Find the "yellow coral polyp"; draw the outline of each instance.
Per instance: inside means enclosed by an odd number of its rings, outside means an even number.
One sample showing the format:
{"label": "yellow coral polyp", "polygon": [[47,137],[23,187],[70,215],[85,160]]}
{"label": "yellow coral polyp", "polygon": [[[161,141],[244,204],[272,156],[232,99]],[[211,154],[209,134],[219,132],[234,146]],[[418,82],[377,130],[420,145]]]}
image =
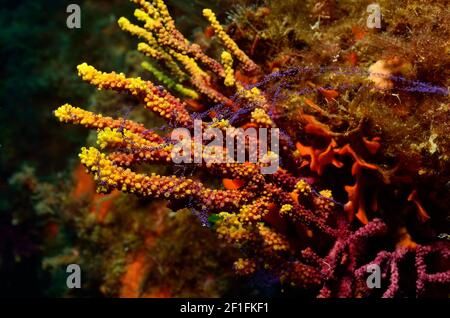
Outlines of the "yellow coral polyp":
{"label": "yellow coral polyp", "polygon": [[107,147],[109,145],[113,145],[118,144],[123,142],[123,134],[121,133],[116,129],[112,129],[108,127],[98,133],[97,139],[97,143],[102,149]]}
{"label": "yellow coral polyp", "polygon": [[266,100],[259,89],[256,87],[254,87],[250,89],[246,89],[241,83],[237,82],[236,81],[237,92],[241,97],[253,103],[255,103],[262,106],[262,105],[266,104]]}
{"label": "yellow coral polyp", "polygon": [[[64,104],[54,111],[54,114],[60,121],[65,122],[69,122],[75,117],[74,113],[76,113],[80,114],[83,110],[79,108],[74,107],[69,104]],[[85,117],[83,113],[82,116],[78,116],[80,122],[84,120],[89,117]]]}
{"label": "yellow coral polyp", "polygon": [[105,158],[105,155],[99,152],[96,148],[90,147],[91,148],[82,147],[79,156],[81,162],[88,170],[93,171],[94,171],[98,170],[98,166],[95,165],[101,165],[101,160]]}
{"label": "yellow coral polyp", "polygon": [[324,197],[331,199],[333,198],[332,195],[332,191],[327,189],[323,190],[322,190],[318,193]]}
{"label": "yellow coral polyp", "polygon": [[213,120],[211,124],[210,123],[209,128],[218,128],[222,129],[230,127],[230,125],[229,120],[225,119],[221,119],[213,118]]}
{"label": "yellow coral polyp", "polygon": [[260,127],[270,127],[274,126],[274,124],[272,120],[265,110],[261,108],[255,108],[251,114],[251,122],[257,123],[256,124]]}
{"label": "yellow coral polyp", "polygon": [[320,197],[316,199],[316,203],[320,208],[329,210],[330,209],[335,206],[335,203],[331,200],[333,199],[332,195],[332,191],[327,189],[319,191]]}
{"label": "yellow coral polyp", "polygon": [[291,212],[293,210],[293,206],[290,204],[284,204],[280,209],[280,214],[282,215],[286,213],[287,214]]}
{"label": "yellow coral polyp", "polygon": [[297,183],[295,187],[297,191],[304,195],[308,195],[310,194],[312,190],[310,185],[304,180],[302,179]]}

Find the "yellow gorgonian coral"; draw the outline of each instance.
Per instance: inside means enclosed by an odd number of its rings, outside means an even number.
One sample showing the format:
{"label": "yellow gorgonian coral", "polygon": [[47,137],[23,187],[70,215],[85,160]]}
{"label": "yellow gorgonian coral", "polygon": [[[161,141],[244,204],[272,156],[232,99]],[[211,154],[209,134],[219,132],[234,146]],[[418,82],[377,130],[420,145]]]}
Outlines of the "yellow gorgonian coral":
{"label": "yellow gorgonian coral", "polygon": [[243,65],[246,70],[250,71],[254,71],[260,68],[247,56],[229,36],[224,30],[218,21],[214,13],[209,9],[203,9],[203,15],[207,18],[215,32],[215,33],[229,52],[235,56]]}
{"label": "yellow gorgonian coral", "polygon": [[111,187],[120,189],[125,192],[140,194],[146,196],[160,197],[170,199],[181,199],[191,195],[196,195],[202,191],[202,186],[189,179],[180,178],[172,176],[170,177],[161,176],[154,174],[150,176],[133,172],[127,168],[127,169],[114,165],[112,161],[107,158],[106,154],[100,152],[94,147],[87,148],[83,147],[79,156],[83,165],[91,172],[93,173],[96,180],[99,181],[98,191],[103,192],[108,191]]}
{"label": "yellow gorgonian coral", "polygon": [[[135,9],[134,14],[134,15],[139,21],[144,22],[145,28],[151,30],[155,28],[155,24],[156,24],[158,20],[155,20],[155,18],[150,17],[150,15],[146,12],[140,9]],[[151,16],[155,17],[155,13]],[[152,12],[156,12],[158,11],[154,11]]]}
{"label": "yellow gorgonian coral", "polygon": [[[62,122],[84,125],[86,128],[97,129],[101,129],[106,127],[113,128],[123,128],[133,132],[140,133],[147,129],[143,125],[132,121],[121,118],[116,119],[87,111],[78,107],[75,107],[69,104],[64,104],[54,111],[54,115]],[[145,137],[149,140],[160,140],[161,138],[157,135],[153,133],[148,133]]]}
{"label": "yellow gorgonian coral", "polygon": [[256,108],[252,111],[251,116],[251,121],[256,124],[260,127],[270,127],[274,126],[274,124],[272,120],[265,110],[261,108]]}
{"label": "yellow gorgonian coral", "polygon": [[141,134],[137,134],[130,131],[126,129],[118,129],[116,128],[112,129],[108,127],[98,132],[97,142],[99,146],[103,149],[107,147],[122,147],[135,150],[136,151],[150,149],[163,149],[166,151],[170,152],[173,147],[173,144],[167,144],[146,140],[148,139],[143,138]]}
{"label": "yellow gorgonian coral", "polygon": [[151,45],[155,47],[159,46],[158,45],[157,42],[152,33],[143,28],[142,28],[131,23],[127,18],[123,17],[120,17],[118,21],[118,26],[119,24],[120,28],[130,33],[139,37],[140,38],[144,39]]}
{"label": "yellow gorgonian coral", "polygon": [[83,63],[78,66],[78,71],[83,80],[85,80],[96,86],[100,89],[112,89],[120,91],[128,91],[130,94],[140,96],[144,101],[147,108],[157,113],[164,118],[173,120],[184,125],[191,123],[191,118],[180,100],[170,95],[163,89],[156,88],[151,82],[142,80],[140,77],[134,78],[128,78],[122,73],[107,73],[96,70],[93,66]]}
{"label": "yellow gorgonian coral", "polygon": [[232,57],[230,53],[226,51],[223,51],[221,55],[222,64],[224,65],[225,73],[225,78],[224,82],[225,86],[229,86],[230,87],[235,85],[235,80],[233,66],[233,61]]}

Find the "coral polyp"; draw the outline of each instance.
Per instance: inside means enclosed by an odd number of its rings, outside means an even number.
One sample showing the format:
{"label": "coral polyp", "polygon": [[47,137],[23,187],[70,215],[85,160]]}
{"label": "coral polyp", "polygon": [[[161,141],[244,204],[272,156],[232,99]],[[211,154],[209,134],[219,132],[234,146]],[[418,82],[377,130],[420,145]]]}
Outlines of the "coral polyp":
{"label": "coral polyp", "polygon": [[[250,276],[262,272],[270,274],[287,289],[318,297],[420,297],[434,294],[445,295],[450,285],[450,251],[448,242],[438,238],[440,228],[433,224],[445,218],[440,208],[433,205],[422,184],[410,176],[411,158],[404,162],[392,160],[394,137],[387,132],[395,130],[392,126],[381,127],[377,119],[381,113],[358,108],[363,96],[375,100],[380,93],[383,99],[392,98],[387,92],[398,88],[406,100],[416,93],[413,88],[426,87],[413,80],[414,75],[408,61],[398,57],[374,63],[367,71],[356,67],[319,67],[308,64],[294,66],[288,53],[272,58],[252,49],[265,37],[255,38],[250,47],[244,34],[228,34],[229,28],[222,25],[211,9],[203,9],[203,15],[211,25],[204,36],[218,41],[208,45],[192,43],[178,30],[163,0],[132,0],[138,7],[135,11],[136,24],[124,17],[118,20],[118,27],[140,39],[137,49],[147,60],[142,65],[160,84],[140,77],[128,77],[122,73],[100,71],[84,62],[78,66],[79,77],[100,89],[128,93],[148,110],[166,122],[166,128],[148,127],[127,118],[103,116],[65,103],[53,113],[62,122],[80,125],[97,131],[97,147],[83,147],[78,158],[97,183],[97,192],[108,193],[117,190],[146,198],[166,200],[173,211],[188,208],[222,240],[235,246],[241,255],[233,265],[236,275]],[[214,152],[210,145],[190,137],[200,119],[202,128],[214,128],[238,137],[246,129],[279,129],[279,153],[271,153],[280,164],[275,174],[263,174],[260,169],[268,163],[262,160],[239,162],[218,162],[203,160],[177,163],[172,159],[175,146],[170,137],[172,132],[182,128],[190,134],[182,141],[189,150],[198,148]],[[373,288],[369,284],[374,266],[380,272],[380,286]],[[247,18],[256,20],[269,14],[269,8],[261,7]],[[165,167],[166,174],[150,173],[146,167],[155,164]],[[251,139],[244,143],[244,153],[251,154]],[[259,146],[264,142],[258,133],[253,141]],[[175,173],[182,164],[190,173]],[[334,14],[329,14],[327,19],[335,19]],[[391,79],[395,75],[404,81]],[[335,8],[324,4],[332,12]]]}

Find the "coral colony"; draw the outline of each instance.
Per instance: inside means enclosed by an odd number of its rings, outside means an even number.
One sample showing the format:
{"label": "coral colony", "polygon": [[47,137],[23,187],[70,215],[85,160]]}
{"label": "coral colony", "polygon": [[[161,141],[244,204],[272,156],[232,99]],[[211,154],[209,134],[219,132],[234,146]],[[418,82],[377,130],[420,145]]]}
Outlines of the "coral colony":
{"label": "coral colony", "polygon": [[[365,119],[353,127],[321,105],[339,98],[345,86],[327,87],[312,83],[303,91],[289,88],[306,73],[317,72],[350,76],[363,75],[367,80],[364,85],[371,90],[389,90],[395,83],[393,67],[400,67],[401,62],[394,60],[376,63],[369,71],[297,67],[282,71],[276,66],[257,65],[231,38],[210,9],[203,9],[203,15],[209,22],[208,32],[221,42],[222,48],[217,60],[206,55],[200,45],[188,41],[178,30],[163,0],[131,0],[140,7],[133,12],[140,26],[123,17],[118,20],[119,27],[139,38],[138,50],[158,63],[164,71],[145,61],[141,66],[154,75],[164,86],[159,86],[141,78],[129,78],[123,73],[103,72],[85,63],[78,65],[79,77],[101,89],[108,89],[131,94],[149,110],[164,119],[172,130],[172,135],[165,135],[128,119],[107,117],[66,104],[56,110],[55,115],[59,120],[97,130],[97,147],[81,148],[80,161],[98,182],[98,192],[107,193],[115,189],[142,197],[166,199],[174,211],[187,207],[192,208],[219,237],[237,247],[243,256],[234,262],[236,274],[250,276],[265,272],[286,287],[307,292],[318,297],[380,297],[425,296],[436,288],[448,288],[450,281],[450,251],[448,242],[432,237],[415,241],[409,227],[383,199],[387,189],[393,189],[402,182],[396,171],[378,163],[383,146],[382,136]],[[424,206],[416,189],[412,186],[406,195],[389,198],[413,206],[414,227],[424,226],[433,216]],[[143,164],[162,164],[167,166],[192,165],[196,168],[191,176],[147,174],[136,168]],[[446,90],[415,81],[399,87],[408,90],[423,90],[437,94],[448,94]],[[302,99],[308,110],[288,106],[288,101],[312,91],[316,92],[321,99],[306,98]],[[196,170],[222,182],[220,186],[199,181]],[[264,168],[276,169],[264,174]],[[337,125],[349,129],[337,130]],[[333,126],[329,120],[340,123]]]}
{"label": "coral colony", "polygon": [[[225,139],[221,129],[213,127],[209,127],[203,132],[202,127],[203,122],[200,120],[194,120],[194,135],[193,139],[188,128],[174,128],[171,135],[171,141],[178,141],[173,147],[171,153],[172,161],[177,164],[194,162],[200,164],[204,161],[207,164],[230,163],[254,163],[261,162],[261,173],[264,174],[273,174],[279,169],[279,132],[278,128],[274,128],[270,129],[270,151],[268,151],[268,129],[263,127],[258,128],[258,132],[254,127],[242,128],[227,128]],[[203,147],[205,137],[214,139],[207,146]]]}

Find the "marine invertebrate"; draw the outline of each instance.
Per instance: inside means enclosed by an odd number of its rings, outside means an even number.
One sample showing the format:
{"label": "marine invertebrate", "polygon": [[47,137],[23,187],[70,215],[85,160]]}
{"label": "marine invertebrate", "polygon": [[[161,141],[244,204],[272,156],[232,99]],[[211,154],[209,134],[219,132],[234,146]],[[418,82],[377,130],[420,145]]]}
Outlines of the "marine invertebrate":
{"label": "marine invertebrate", "polygon": [[[78,68],[79,76],[101,89],[111,89],[133,95],[147,108],[166,120],[171,128],[182,128],[189,132],[195,129],[196,119],[208,119],[201,125],[241,135],[243,127],[258,128],[281,128],[283,133],[280,140],[282,165],[275,173],[265,175],[259,170],[268,162],[216,162],[207,160],[208,155],[193,165],[213,177],[221,178],[225,189],[213,187],[191,176],[147,174],[134,168],[143,163],[157,163],[175,167],[172,154],[175,147],[167,137],[124,118],[111,119],[66,104],[55,111],[59,120],[98,129],[98,147],[82,148],[80,160],[98,183],[98,191],[107,193],[115,189],[145,197],[160,198],[169,201],[171,208],[189,207],[205,218],[219,237],[235,245],[246,256],[237,260],[234,266],[237,272],[248,275],[262,269],[276,275],[286,285],[308,290],[320,297],[350,297],[376,295],[377,290],[369,290],[365,284],[365,269],[371,264],[377,264],[382,268],[384,283],[389,282],[383,297],[394,297],[402,288],[399,282],[400,270],[398,265],[408,253],[416,253],[417,282],[414,287],[414,294],[423,295],[427,284],[449,284],[450,272],[445,267],[436,274],[428,274],[425,254],[438,250],[448,256],[448,244],[411,244],[405,249],[405,242],[396,237],[399,224],[379,209],[377,193],[370,193],[366,189],[392,185],[396,169],[388,169],[376,162],[383,140],[370,129],[370,123],[362,119],[357,125],[323,108],[307,97],[302,102],[312,109],[312,113],[297,109],[291,110],[276,97],[301,75],[300,69],[292,69],[263,76],[263,70],[244,53],[225,31],[210,9],[202,11],[226,49],[221,54],[222,64],[203,53],[198,45],[190,43],[177,29],[163,1],[132,0],[140,6],[134,14],[144,25],[143,29],[123,18],[119,19],[119,27],[147,41],[138,45],[138,50],[164,64],[180,82],[170,79],[149,68],[170,89],[197,99],[204,112],[192,114],[187,103],[164,88],[141,78],[129,78],[122,74],[101,72],[83,62]],[[333,104],[340,95],[338,91],[309,82],[314,92],[318,92],[327,104]],[[187,134],[183,140],[184,145],[195,151],[205,149],[212,158],[215,146],[206,145]],[[415,195],[400,200],[415,202],[423,222],[427,214]],[[375,240],[390,250],[372,251],[370,243]],[[341,180],[331,182],[323,180],[331,169]],[[279,78],[283,81],[273,90],[273,80]],[[256,134],[252,140],[260,145],[262,137]],[[250,145],[245,143],[244,152],[252,152]],[[238,63],[233,70],[233,57]],[[347,200],[343,205],[337,198]]]}

